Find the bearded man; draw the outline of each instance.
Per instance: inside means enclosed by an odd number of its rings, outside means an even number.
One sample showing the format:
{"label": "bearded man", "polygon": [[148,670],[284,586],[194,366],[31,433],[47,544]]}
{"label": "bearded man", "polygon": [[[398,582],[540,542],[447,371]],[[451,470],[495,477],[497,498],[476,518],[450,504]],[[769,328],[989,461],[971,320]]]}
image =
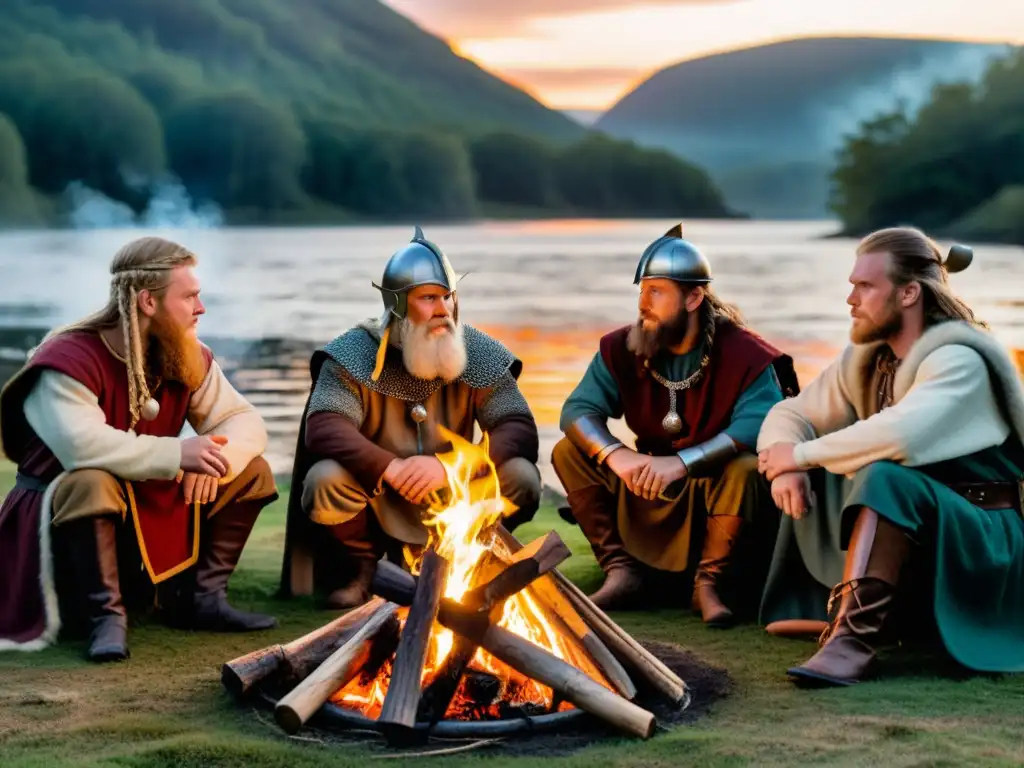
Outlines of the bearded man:
{"label": "bearded man", "polygon": [[435,454],[447,449],[441,426],[471,442],[476,424],[488,437],[489,455],[496,468],[501,493],[516,509],[503,522],[510,530],[533,517],[540,503],[541,481],[537,467],[538,433],[534,417],[516,382],[523,366],[502,344],[459,320],[455,275],[445,254],[416,227],[413,240],[388,260],[379,289],[385,307],[381,318],[359,324],[314,353],[310,365],[312,390],[303,414],[293,475],[281,593],[286,596],[311,594],[318,587],[329,594],[325,604],[334,609],[365,603],[377,561],[385,554],[400,560],[399,545],[422,546],[428,540],[422,519],[428,495],[448,492],[447,473]]}
{"label": "bearded man", "polygon": [[[834,614],[819,640],[820,648],[807,662],[787,671],[797,684],[848,686],[874,671],[877,651],[891,640],[919,639],[926,621],[954,660],[971,669],[1003,672],[1024,671],[1024,522],[1021,509],[1024,492],[1024,390],[1011,358],[969,308],[948,289],[948,273],[964,270],[973,259],[970,249],[955,245],[944,261],[937,243],[914,228],[889,228],[872,233],[860,242],[850,279],[851,345],[797,397],[779,404],[770,412],[759,435],[760,467],[772,484],[772,496],[790,519],[789,540],[779,537],[776,592],[798,610],[806,595],[819,594],[818,612]],[[851,479],[843,497],[827,489],[843,476]],[[784,634],[791,621],[775,625],[774,632]],[[822,593],[834,585],[826,608]]]}
{"label": "bearded man", "polygon": [[[55,640],[62,624],[77,617],[91,628],[88,657],[96,662],[128,658],[126,601],[121,589],[157,598],[167,619],[180,627],[222,631],[258,630],[275,626],[273,617],[239,612],[226,602],[226,586],[260,510],[278,497],[273,476],[262,454],[268,441],[264,423],[252,406],[230,385],[211,353],[196,337],[199,317],[205,312],[193,268],[198,259],[182,245],[148,236],[126,244],[113,256],[110,300],[102,311],[49,335],[0,394],[0,434],[5,455],[18,463],[16,484],[0,510],[0,648],[41,649]],[[180,438],[187,423],[197,436]]]}
{"label": "bearded man", "polygon": [[[567,493],[568,508],[586,536],[607,578],[591,599],[604,609],[633,609],[645,604],[648,571],[680,573],[691,567],[691,550],[701,553],[693,580],[692,605],[710,626],[729,626],[736,617],[718,592],[745,526],[776,516],[758,472],[754,446],[762,420],[772,406],[798,387],[790,358],[744,327],[738,311],[712,293],[710,264],[701,252],[683,237],[680,225],[646,247],[636,270],[634,284],[640,285],[639,316],[635,323],[605,335],[583,379],[563,406],[560,423],[565,436],[554,448],[552,461]],[[636,450],[626,447],[608,431],[607,419],[623,418],[636,437]]]}

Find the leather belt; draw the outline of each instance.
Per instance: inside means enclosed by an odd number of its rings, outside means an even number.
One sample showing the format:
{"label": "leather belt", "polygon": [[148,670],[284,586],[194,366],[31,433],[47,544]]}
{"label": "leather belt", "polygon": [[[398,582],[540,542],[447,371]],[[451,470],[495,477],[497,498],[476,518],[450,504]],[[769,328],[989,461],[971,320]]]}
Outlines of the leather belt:
{"label": "leather belt", "polygon": [[43,481],[39,478],[23,474],[19,472],[16,473],[15,488],[42,493],[45,493],[49,483]]}
{"label": "leather belt", "polygon": [[948,486],[978,508],[989,510],[1006,509],[1013,509],[1024,515],[1024,481],[1017,482],[973,483],[956,483]]}

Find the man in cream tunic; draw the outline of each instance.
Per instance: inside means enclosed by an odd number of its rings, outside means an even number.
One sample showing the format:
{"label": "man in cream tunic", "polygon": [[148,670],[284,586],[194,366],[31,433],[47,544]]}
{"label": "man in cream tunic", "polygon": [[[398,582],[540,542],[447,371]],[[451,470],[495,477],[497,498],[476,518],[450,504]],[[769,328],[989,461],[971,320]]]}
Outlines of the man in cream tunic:
{"label": "man in cream tunic", "polygon": [[[113,258],[111,296],[106,308],[70,327],[50,334],[0,394],[3,451],[18,464],[17,484],[0,509],[0,648],[38,649],[54,641],[62,624],[82,623],[91,630],[88,658],[104,662],[128,657],[126,603],[156,597],[168,621],[194,629],[238,631],[274,627],[273,617],[240,612],[226,602],[226,586],[260,510],[278,496],[272,474],[262,455],[268,440],[264,423],[251,405],[230,385],[208,349],[195,337],[199,318],[204,312],[194,271],[196,257],[180,245],[158,238],[143,238],[125,245]],[[194,436],[181,439],[187,425]]]}
{"label": "man in cream tunic", "polygon": [[[976,671],[1024,672],[1024,522],[1020,508],[1024,470],[1024,391],[1012,360],[962,301],[949,292],[947,275],[970,265],[971,250],[957,246],[944,262],[936,244],[916,229],[894,228],[872,233],[861,242],[851,277],[852,345],[797,397],[775,405],[764,422],[758,441],[760,469],[772,483],[773,498],[793,522],[782,531],[765,597],[800,590],[812,582],[834,587],[827,607],[832,616],[814,657],[788,672],[798,684],[850,685],[871,673],[878,648],[927,618],[951,657]],[[840,475],[850,479],[842,504],[827,504],[828,489]],[[799,536],[807,522],[815,536]]]}

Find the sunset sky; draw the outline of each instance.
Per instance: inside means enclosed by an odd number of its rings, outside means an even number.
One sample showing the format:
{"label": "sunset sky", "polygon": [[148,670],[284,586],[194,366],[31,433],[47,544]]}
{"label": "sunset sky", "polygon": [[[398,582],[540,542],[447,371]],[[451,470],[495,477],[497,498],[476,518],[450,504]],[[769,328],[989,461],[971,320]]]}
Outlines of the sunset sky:
{"label": "sunset sky", "polygon": [[1024,43],[1024,3],[1019,0],[641,0],[632,3],[627,0],[384,0],[428,30],[449,40],[457,51],[525,89],[551,107],[563,109],[602,109],[608,107],[652,72],[668,64],[705,54],[789,37],[820,34],[863,34],[950,38],[981,42]]}

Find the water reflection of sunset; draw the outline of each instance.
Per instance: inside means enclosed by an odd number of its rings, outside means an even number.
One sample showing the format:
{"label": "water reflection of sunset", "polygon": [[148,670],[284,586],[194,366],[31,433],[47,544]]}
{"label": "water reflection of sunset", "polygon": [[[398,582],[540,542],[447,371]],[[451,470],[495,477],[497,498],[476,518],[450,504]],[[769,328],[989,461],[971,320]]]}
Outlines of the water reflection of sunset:
{"label": "water reflection of sunset", "polygon": [[[618,326],[613,325],[591,328],[577,328],[562,332],[525,326],[491,325],[479,328],[505,343],[522,361],[524,366],[520,386],[540,426],[557,426],[562,405],[575,387],[598,348],[600,337]],[[810,340],[797,342],[769,337],[768,341],[792,356],[801,384],[806,384],[824,368],[838,353],[839,349],[823,342]],[[1017,351],[1018,361],[1024,371],[1024,353]]]}

